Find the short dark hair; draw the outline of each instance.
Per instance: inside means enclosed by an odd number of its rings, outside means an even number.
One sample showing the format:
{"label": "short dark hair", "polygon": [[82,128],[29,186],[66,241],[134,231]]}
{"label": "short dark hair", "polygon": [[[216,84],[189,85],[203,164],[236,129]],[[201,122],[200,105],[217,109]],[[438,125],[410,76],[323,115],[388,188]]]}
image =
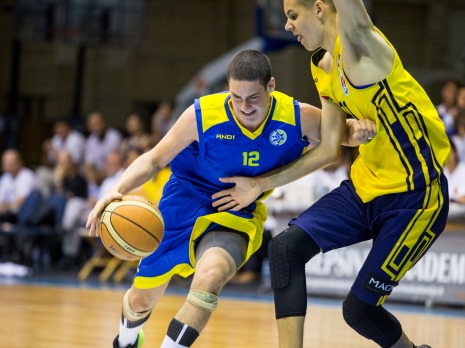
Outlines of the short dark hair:
{"label": "short dark hair", "polygon": [[256,50],[244,50],[235,55],[230,62],[227,69],[227,78],[228,82],[232,79],[240,81],[259,81],[261,85],[263,85],[265,89],[272,76],[272,70],[269,58],[264,54]]}

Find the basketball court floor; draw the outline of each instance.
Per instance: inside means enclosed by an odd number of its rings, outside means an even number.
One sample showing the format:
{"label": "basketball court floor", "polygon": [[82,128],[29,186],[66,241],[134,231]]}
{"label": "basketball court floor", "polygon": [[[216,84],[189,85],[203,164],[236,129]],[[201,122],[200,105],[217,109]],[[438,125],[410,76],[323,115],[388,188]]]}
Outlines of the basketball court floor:
{"label": "basketball court floor", "polygon": [[[113,339],[118,331],[122,297],[129,286],[129,281],[116,285],[101,283],[96,280],[80,282],[69,275],[20,278],[0,277],[0,347],[11,348],[84,348],[111,347]],[[271,293],[258,284],[250,285],[227,285],[222,294],[220,304],[207,327],[193,347],[216,348],[241,347],[245,348],[262,347],[277,347],[277,337]],[[388,308],[401,320],[405,330],[417,344],[427,343],[434,348],[465,348],[465,308],[427,308],[421,305],[387,304]],[[362,348],[377,347],[374,343],[365,340],[352,331],[343,321],[341,310],[342,299],[309,298],[304,348]],[[171,284],[166,295],[158,305],[144,328],[146,339],[144,347],[159,347],[163,339],[169,322],[183,302],[188,289],[189,280],[178,280]]]}

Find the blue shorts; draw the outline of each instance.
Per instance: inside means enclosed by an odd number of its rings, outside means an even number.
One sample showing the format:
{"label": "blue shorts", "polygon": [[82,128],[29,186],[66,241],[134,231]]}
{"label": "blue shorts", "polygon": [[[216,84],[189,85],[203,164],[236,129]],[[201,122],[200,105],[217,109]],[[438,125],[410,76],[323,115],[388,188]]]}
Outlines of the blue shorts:
{"label": "blue shorts", "polygon": [[267,214],[265,205],[260,202],[250,205],[248,209],[237,212],[219,212],[211,206],[211,201],[207,202],[194,196],[184,188],[180,184],[173,175],[165,185],[159,208],[163,216],[165,229],[163,239],[156,251],[147,257],[141,260],[134,281],[134,286],[143,289],[154,288],[167,282],[174,274],[187,277],[194,273],[196,264],[195,250],[196,244],[205,233],[222,226],[244,233],[248,236],[248,243],[246,255],[244,262],[259,248],[262,242],[264,226]]}
{"label": "blue shorts", "polygon": [[351,181],[343,181],[340,186],[323,197],[290,223],[302,228],[318,245],[324,252],[372,239],[373,245],[351,289],[361,300],[374,305],[381,305],[407,271],[420,259],[445,228],[448,214],[448,189],[447,180],[443,174],[440,179],[436,179],[425,188],[406,192],[381,196],[367,203],[363,203],[359,198]]}

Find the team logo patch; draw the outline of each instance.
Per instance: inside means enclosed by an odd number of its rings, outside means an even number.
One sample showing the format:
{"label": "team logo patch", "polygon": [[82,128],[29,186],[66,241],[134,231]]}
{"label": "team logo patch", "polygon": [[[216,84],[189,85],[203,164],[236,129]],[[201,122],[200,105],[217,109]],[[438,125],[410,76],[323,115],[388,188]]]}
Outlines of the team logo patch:
{"label": "team logo patch", "polygon": [[341,87],[342,87],[343,92],[347,97],[349,94],[349,89],[346,83],[343,72],[341,66],[341,59],[340,55],[338,56],[337,67],[339,75],[339,79]]}
{"label": "team logo patch", "polygon": [[368,290],[380,294],[384,296],[390,295],[394,287],[398,285],[398,282],[390,280],[391,279],[383,279],[378,276],[378,275],[373,274],[368,277],[365,286]]}
{"label": "team logo patch", "polygon": [[286,141],[287,139],[287,135],[285,131],[281,129],[277,129],[270,134],[269,140],[272,145],[279,146],[283,145]]}

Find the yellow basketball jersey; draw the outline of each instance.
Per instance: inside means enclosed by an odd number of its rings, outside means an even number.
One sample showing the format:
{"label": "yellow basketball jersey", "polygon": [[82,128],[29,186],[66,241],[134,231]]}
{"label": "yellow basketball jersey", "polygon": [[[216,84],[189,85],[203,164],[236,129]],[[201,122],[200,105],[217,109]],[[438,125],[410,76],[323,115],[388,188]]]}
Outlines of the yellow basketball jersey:
{"label": "yellow basketball jersey", "polygon": [[381,195],[402,192],[423,187],[439,177],[449,157],[450,148],[444,125],[431,101],[424,90],[414,78],[405,70],[397,53],[387,39],[385,38],[394,51],[395,58],[392,70],[384,80],[369,86],[353,86],[344,73],[342,58],[342,46],[338,36],[334,47],[332,71],[328,74],[316,65],[325,52],[322,48],[313,54],[311,60],[311,71],[320,96],[338,104],[348,115],[358,119],[370,119],[377,123],[377,136],[368,143],[360,146],[360,154],[351,167],[351,178],[358,194],[364,203]]}

